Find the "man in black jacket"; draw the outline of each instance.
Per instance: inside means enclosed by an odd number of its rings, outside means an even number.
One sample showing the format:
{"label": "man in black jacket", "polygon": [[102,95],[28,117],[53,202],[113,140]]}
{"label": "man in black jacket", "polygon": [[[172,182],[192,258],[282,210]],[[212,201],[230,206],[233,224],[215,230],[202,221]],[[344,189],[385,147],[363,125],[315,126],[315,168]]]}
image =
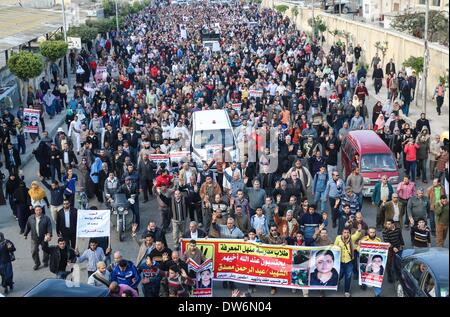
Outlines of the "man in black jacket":
{"label": "man in black jacket", "polygon": [[14,174],[18,175],[21,164],[21,160],[20,155],[17,149],[13,148],[12,144],[8,143],[7,147],[5,150],[5,163],[6,167],[11,175]]}
{"label": "man in black jacket", "polygon": [[201,210],[201,198],[199,194],[200,187],[197,183],[195,175],[190,175],[189,183],[184,186],[180,186],[179,189],[186,194],[186,202],[188,206],[190,220],[195,220],[195,215],[199,223],[203,222]]}
{"label": "man in black jacket", "polygon": [[78,165],[78,161],[74,151],[69,148],[69,144],[65,143],[63,146],[63,149],[61,155],[61,160],[63,164],[63,165],[66,169],[69,167],[76,167],[74,166]]}
{"label": "man in black jacket", "polygon": [[142,234],[141,239],[145,239],[145,236],[148,234],[152,235],[155,242],[156,241],[161,241],[166,245],[168,245],[167,242],[165,235],[165,231],[161,228],[157,227],[156,222],[152,220],[148,223],[148,225],[147,227]]}
{"label": "man in black jacket", "polygon": [[205,238],[207,235],[203,230],[199,229],[198,228],[197,222],[193,221],[191,221],[189,225],[189,230],[184,233],[183,236],[184,239],[196,239]]}
{"label": "man in black jacket", "polygon": [[[139,228],[140,222],[139,205],[138,194],[139,194],[137,185],[136,184],[132,182],[132,177],[128,175],[125,179],[125,184],[119,187],[118,192],[119,193],[124,193],[129,202],[130,202],[131,208],[133,212],[133,222],[137,224]],[[134,200],[134,203],[131,202]]]}
{"label": "man in black jacket", "polygon": [[[31,243],[32,257],[35,263],[33,269],[38,270],[41,264],[39,253],[39,244],[43,250],[44,249],[44,245],[48,243],[44,239],[47,234],[52,234],[52,226],[50,218],[42,213],[43,211],[41,206],[37,206],[33,209],[35,213],[29,217],[26,226],[24,234],[25,239],[27,239],[29,233],[31,232]],[[48,267],[49,258],[49,254],[44,251],[43,259],[44,267]]]}
{"label": "man in black jacket", "polygon": [[382,68],[378,65],[375,65],[375,66],[372,77],[373,81],[374,81],[375,93],[378,94],[382,86],[382,82],[383,78],[384,77]]}
{"label": "man in black jacket", "polygon": [[129,127],[129,134],[128,132],[125,136],[126,141],[127,140],[131,149],[131,154],[130,152],[132,162],[135,164],[137,164],[137,156],[138,144],[140,136],[137,132],[136,134],[134,127]]}
{"label": "man in black jacket", "polygon": [[385,74],[390,74],[391,72],[395,74],[396,73],[395,62],[394,64],[392,57],[387,65],[386,64]]}
{"label": "man in black jacket", "polygon": [[57,235],[65,240],[67,245],[75,249],[76,243],[76,239],[77,217],[77,209],[70,206],[70,202],[68,199],[64,199],[63,204],[63,208],[58,211],[56,221],[56,231]]}
{"label": "man in black jacket", "polygon": [[56,224],[57,218],[57,213],[63,206],[64,194],[65,188],[61,186],[59,186],[59,182],[55,180],[51,184],[51,185],[46,182],[44,178],[41,175],[40,179],[43,184],[50,192],[50,210],[52,218],[55,224]]}
{"label": "man in black jacket", "polygon": [[57,148],[56,144],[52,142],[51,146],[50,155],[50,162],[51,178],[54,182],[56,178],[55,177],[57,173],[58,180],[61,182],[61,153]]}
{"label": "man in black jacket", "polygon": [[149,160],[149,156],[148,154],[144,154],[143,158],[144,159],[139,162],[138,167],[138,172],[140,176],[140,191],[143,192],[144,196],[144,203],[148,202],[148,194],[152,195],[153,179],[155,179],[156,175],[155,174],[154,169],[156,169],[156,165],[152,162]]}
{"label": "man in black jacket", "polygon": [[49,264],[49,271],[55,274],[57,279],[65,279],[70,272],[66,270],[68,262],[75,263],[77,259],[74,249],[67,246],[66,241],[62,238],[58,238],[58,244],[54,246],[49,246],[48,243],[51,239],[51,235],[47,234],[44,238],[43,250],[49,254],[50,259]]}
{"label": "man in black jacket", "polygon": [[187,209],[188,209],[185,198],[179,190],[174,191],[173,198],[169,198],[161,193],[161,188],[157,188],[157,192],[160,198],[166,205],[170,207],[171,212],[172,216],[172,237],[174,242],[174,246],[177,251],[180,245],[179,241],[183,233],[186,226],[186,219],[188,215]]}

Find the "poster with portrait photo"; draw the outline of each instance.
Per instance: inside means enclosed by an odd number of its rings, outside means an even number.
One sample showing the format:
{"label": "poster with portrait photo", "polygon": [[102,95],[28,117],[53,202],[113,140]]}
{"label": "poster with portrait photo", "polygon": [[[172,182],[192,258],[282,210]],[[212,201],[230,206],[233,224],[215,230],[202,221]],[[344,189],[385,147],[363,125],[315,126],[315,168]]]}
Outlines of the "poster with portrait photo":
{"label": "poster with portrait photo", "polygon": [[337,290],[338,285],[339,281],[340,261],[340,252],[330,249],[321,249],[323,250],[312,251],[309,263],[309,287],[316,289],[333,289]]}
{"label": "poster with portrait photo", "polygon": [[376,287],[381,287],[382,285],[386,268],[388,254],[389,244],[385,243],[374,243],[360,242],[360,253],[358,261],[359,275],[359,285],[366,285]]}
{"label": "poster with portrait photo", "polygon": [[192,297],[212,297],[213,293],[213,264],[212,259],[207,259],[203,264],[199,265],[190,258],[187,263],[189,271],[195,272],[195,286],[192,292]]}
{"label": "poster with portrait photo", "polygon": [[33,133],[39,133],[39,124],[40,110],[36,109],[26,108],[24,110],[24,132]]}

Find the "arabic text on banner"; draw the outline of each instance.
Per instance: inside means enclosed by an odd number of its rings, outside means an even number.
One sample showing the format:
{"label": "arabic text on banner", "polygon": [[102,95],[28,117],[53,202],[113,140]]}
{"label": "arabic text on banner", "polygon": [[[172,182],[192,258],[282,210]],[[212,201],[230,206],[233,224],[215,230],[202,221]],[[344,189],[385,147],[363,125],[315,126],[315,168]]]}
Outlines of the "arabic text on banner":
{"label": "arabic text on banner", "polygon": [[[334,246],[316,247],[303,247],[279,245],[269,245],[248,241],[228,239],[197,239],[197,246],[207,258],[213,259],[213,276],[214,280],[231,281],[260,285],[304,289],[322,289],[337,290],[340,266],[340,249]],[[182,240],[182,251],[187,250],[189,240]]]}
{"label": "arabic text on banner", "polygon": [[364,284],[370,286],[381,287],[385,273],[388,254],[389,244],[385,243],[364,242],[360,242],[359,265],[359,283],[360,285]]}
{"label": "arabic text on banner", "polygon": [[77,225],[77,238],[88,238],[97,237],[110,236],[110,210],[78,210]]}

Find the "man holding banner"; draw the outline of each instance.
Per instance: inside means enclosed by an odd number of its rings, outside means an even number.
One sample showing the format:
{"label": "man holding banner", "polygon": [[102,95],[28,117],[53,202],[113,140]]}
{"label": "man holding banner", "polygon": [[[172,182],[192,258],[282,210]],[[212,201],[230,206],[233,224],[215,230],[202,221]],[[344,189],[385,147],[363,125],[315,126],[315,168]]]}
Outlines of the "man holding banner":
{"label": "man holding banner", "polygon": [[[360,255],[358,259],[359,277],[361,287],[364,291],[367,287],[366,283],[361,281],[361,271],[360,273],[361,265],[361,260],[360,262],[361,254],[361,242],[364,246],[366,242],[367,243],[380,243],[382,242],[381,238],[378,237],[376,233],[376,228],[374,227],[369,227],[368,232],[368,234],[362,238],[361,239],[358,244],[356,249],[358,254]],[[376,297],[380,297],[381,293],[381,284],[380,287],[374,287],[374,292],[376,296]]]}
{"label": "man holding banner", "polygon": [[390,243],[382,243],[380,238],[376,237],[376,229],[372,227],[369,230],[369,234],[362,239],[359,244],[360,253],[359,262],[359,284],[362,286],[373,286],[375,295],[375,297],[381,297],[382,287],[389,249]]}

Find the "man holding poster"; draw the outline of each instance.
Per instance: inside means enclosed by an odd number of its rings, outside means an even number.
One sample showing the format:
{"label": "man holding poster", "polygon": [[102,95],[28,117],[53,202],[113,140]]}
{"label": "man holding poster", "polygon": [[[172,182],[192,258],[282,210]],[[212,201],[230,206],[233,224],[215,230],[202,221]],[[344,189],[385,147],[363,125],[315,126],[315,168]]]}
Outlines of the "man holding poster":
{"label": "man holding poster", "polygon": [[376,298],[381,296],[383,279],[388,255],[389,243],[382,243],[380,239],[375,236],[375,237],[370,237],[370,233],[373,236],[373,232],[376,228],[369,228],[369,236],[364,237],[360,242],[359,246],[360,250],[359,265],[359,284],[364,285],[373,286]]}
{"label": "man holding poster", "polygon": [[78,210],[77,225],[77,238],[90,238],[110,236],[110,210]]}

